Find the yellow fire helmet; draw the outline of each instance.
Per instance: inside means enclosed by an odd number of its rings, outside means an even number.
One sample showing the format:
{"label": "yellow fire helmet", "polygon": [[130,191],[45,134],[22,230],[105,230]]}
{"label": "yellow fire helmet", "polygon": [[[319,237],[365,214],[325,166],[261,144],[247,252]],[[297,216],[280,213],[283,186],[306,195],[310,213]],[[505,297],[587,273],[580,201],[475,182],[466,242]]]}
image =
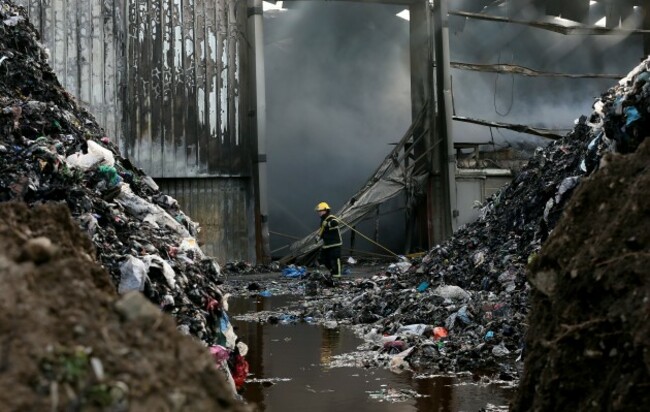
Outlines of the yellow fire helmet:
{"label": "yellow fire helmet", "polygon": [[325,202],[321,202],[316,206],[315,210],[317,211],[321,211],[330,210],[330,206]]}

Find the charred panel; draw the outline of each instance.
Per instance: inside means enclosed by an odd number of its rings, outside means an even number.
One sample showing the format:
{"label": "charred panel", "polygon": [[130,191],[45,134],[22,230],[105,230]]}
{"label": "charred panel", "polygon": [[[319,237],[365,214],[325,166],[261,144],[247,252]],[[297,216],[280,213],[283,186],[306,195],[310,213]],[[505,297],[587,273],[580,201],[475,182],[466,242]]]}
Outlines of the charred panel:
{"label": "charred panel", "polygon": [[250,180],[246,178],[182,178],[178,179],[156,179],[162,191],[177,199],[181,208],[195,221],[199,223],[201,227],[198,238],[204,252],[208,255],[216,258],[221,264],[229,260],[253,260],[254,256],[248,256],[249,247],[248,230],[249,232],[248,204],[249,200],[248,191]]}

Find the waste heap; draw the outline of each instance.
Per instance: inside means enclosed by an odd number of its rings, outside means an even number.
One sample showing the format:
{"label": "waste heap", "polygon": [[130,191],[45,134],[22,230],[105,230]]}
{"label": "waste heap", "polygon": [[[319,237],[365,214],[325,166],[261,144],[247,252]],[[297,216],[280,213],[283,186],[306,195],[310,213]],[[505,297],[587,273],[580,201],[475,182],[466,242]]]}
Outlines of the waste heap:
{"label": "waste heap", "polygon": [[[527,353],[523,375],[513,411],[582,410],[643,411],[650,405],[650,325],[647,320],[650,315],[650,208],[650,139],[646,139],[636,152],[629,155],[609,155],[602,159],[600,169],[577,189],[555,230],[543,247],[540,256],[531,263],[529,278],[532,285],[529,327],[526,339]],[[645,126],[637,128],[638,136],[647,136],[650,132],[647,121],[650,96],[648,92],[642,104],[632,103],[643,114]]]}
{"label": "waste heap", "polygon": [[210,345],[219,344],[234,350],[237,339],[227,318],[225,299],[218,287],[220,272],[219,266],[203,254],[196,241],[198,226],[181,211],[175,199],[161,193],[153,180],[120,155],[115,144],[102,131],[92,116],[80,107],[62,87],[47,62],[46,51],[38,41],[38,34],[24,16],[24,10],[7,0],[0,1],[0,201],[18,200],[33,205],[53,202],[66,204],[75,220],[88,235],[97,249],[99,263],[107,269],[120,294],[134,289],[143,292],[150,300],[175,317],[181,331],[195,336]]}
{"label": "waste heap", "polygon": [[1,203],[0,211],[0,346],[0,406],[2,411],[172,411],[242,411],[247,409],[234,398],[214,360],[200,344],[179,334],[174,322],[137,291],[118,296],[107,272],[96,263],[93,244],[81,231],[64,205],[47,204],[30,208],[21,203]]}
{"label": "waste heap", "polygon": [[555,227],[568,200],[581,180],[598,168],[603,154],[610,152],[632,153],[649,132],[650,61],[646,60],[595,102],[592,116],[579,118],[572,132],[535,153],[513,182],[487,201],[478,220],[458,230],[450,240],[432,249],[420,262],[398,262],[385,273],[370,280],[351,282],[336,296],[303,304],[303,316],[351,320],[355,323],[368,324],[366,339],[374,343],[376,348],[383,352],[398,353],[412,366],[437,371],[455,371],[501,369],[503,377],[511,377],[516,374],[512,361],[522,353],[529,303],[528,298],[530,287],[526,279],[526,269],[529,262],[534,261],[543,243]]}

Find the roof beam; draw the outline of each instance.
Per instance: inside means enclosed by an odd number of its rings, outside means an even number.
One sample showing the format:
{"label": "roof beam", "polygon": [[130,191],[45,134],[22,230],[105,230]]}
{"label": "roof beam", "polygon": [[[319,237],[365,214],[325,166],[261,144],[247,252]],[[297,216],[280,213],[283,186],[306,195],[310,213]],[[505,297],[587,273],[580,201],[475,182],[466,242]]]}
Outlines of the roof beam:
{"label": "roof beam", "polygon": [[650,34],[650,30],[643,29],[610,28],[595,26],[588,26],[566,20],[548,21],[527,21],[498,16],[479,13],[473,13],[461,11],[450,11],[448,14],[456,16],[505,23],[511,23],[525,25],[533,27],[556,32],[561,34],[570,35],[601,35],[624,34]]}
{"label": "roof beam", "polygon": [[[367,3],[386,4],[409,6],[416,3],[424,2],[428,0],[321,0],[324,2],[332,1],[347,2]],[[284,0],[285,2],[302,1],[304,0]]]}
{"label": "roof beam", "polygon": [[455,69],[464,70],[484,72],[508,74],[516,74],[531,77],[547,77],[568,78],[572,78],[576,79],[581,78],[610,79],[620,79],[626,76],[623,74],[597,74],[593,73],[575,74],[539,71],[518,65],[510,64],[476,64],[457,62],[451,62],[451,67]]}
{"label": "roof beam", "polygon": [[490,127],[508,129],[516,132],[534,135],[554,140],[562,139],[561,131],[542,128],[536,128],[525,125],[496,122],[477,119],[461,116],[453,116],[453,120],[473,124]]}

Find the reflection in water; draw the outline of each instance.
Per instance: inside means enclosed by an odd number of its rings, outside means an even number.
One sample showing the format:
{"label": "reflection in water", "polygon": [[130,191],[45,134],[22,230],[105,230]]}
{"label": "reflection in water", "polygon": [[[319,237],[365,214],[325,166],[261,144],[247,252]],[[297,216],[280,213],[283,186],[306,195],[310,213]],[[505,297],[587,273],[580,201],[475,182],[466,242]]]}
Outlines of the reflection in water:
{"label": "reflection in water", "polygon": [[340,331],[337,329],[331,329],[321,328],[320,361],[322,365],[326,365],[330,364],[334,351],[339,347],[340,337]]}
{"label": "reflection in water", "polygon": [[[270,386],[257,383],[247,383],[243,397],[261,411],[307,410],[311,412],[330,411],[335,409],[378,412],[479,410],[488,404],[505,405],[510,394],[501,388],[470,385],[457,386],[460,380],[452,377],[417,380],[406,374],[396,375],[384,369],[344,368],[327,368],[333,356],[355,351],[362,342],[347,328],[329,330],[318,326],[301,323],[294,325],[273,325],[232,320],[239,337],[249,345],[248,359],[250,366],[251,378],[291,378],[289,382],[280,382]],[[239,314],[272,310],[288,305],[296,297],[275,296],[268,298],[234,298],[230,303],[231,318]],[[371,399],[370,394],[389,390],[413,390],[426,397],[412,399],[399,403],[381,402]]]}
{"label": "reflection in water", "polygon": [[[254,373],[255,377],[264,377],[264,364],[263,360],[264,346],[264,341],[263,324],[256,322],[238,322],[231,319],[236,333],[240,339],[248,345],[249,351],[246,358],[249,363],[250,372]],[[265,303],[264,298],[258,299],[246,299],[238,298],[229,300],[229,311],[230,315],[237,314],[255,312],[259,312],[265,310]],[[260,385],[246,385],[244,396],[248,402],[258,405],[258,410],[265,411],[264,396]]]}
{"label": "reflection in water", "polygon": [[454,382],[454,378],[450,377],[441,377],[434,379],[426,379],[415,380],[416,391],[421,394],[428,395],[428,397],[420,398],[416,399],[416,407],[418,411],[438,411],[443,412],[452,411],[452,398],[453,392],[452,385]]}

